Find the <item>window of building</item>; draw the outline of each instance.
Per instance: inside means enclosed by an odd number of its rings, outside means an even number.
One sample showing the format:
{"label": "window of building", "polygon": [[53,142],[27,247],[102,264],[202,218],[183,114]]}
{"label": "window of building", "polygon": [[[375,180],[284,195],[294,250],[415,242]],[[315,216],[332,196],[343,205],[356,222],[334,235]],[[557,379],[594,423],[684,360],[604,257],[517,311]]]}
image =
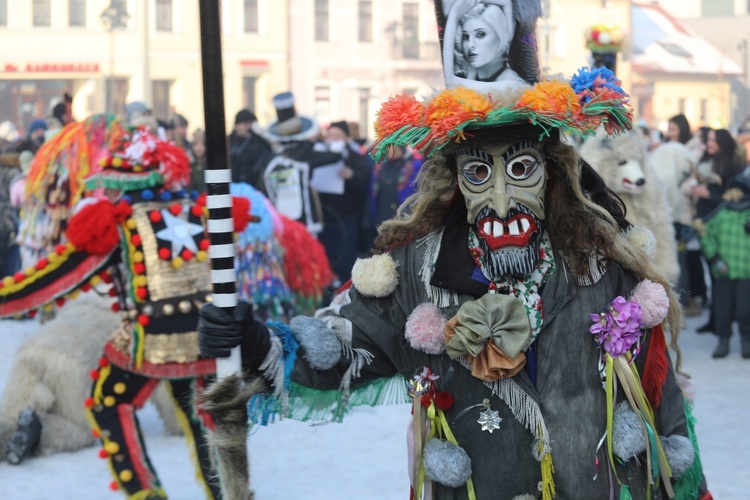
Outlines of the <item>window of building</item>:
{"label": "window of building", "polygon": [[419,59],[419,3],[404,3],[402,13],[403,35],[403,58],[408,59]]}
{"label": "window of building", "polygon": [[0,0],[0,26],[7,26],[7,0]]}
{"label": "window of building", "polygon": [[359,128],[362,138],[367,136],[369,125],[369,112],[370,90],[369,88],[359,88]]}
{"label": "window of building", "polygon": [[153,111],[154,117],[165,120],[171,115],[170,104],[170,91],[173,81],[171,80],[152,80]]}
{"label": "window of building", "polygon": [[156,29],[159,31],[172,31],[173,15],[172,0],[156,0]]}
{"label": "window of building", "polygon": [[702,14],[704,17],[717,16],[731,16],[734,12],[734,0],[702,0]]}
{"label": "window of building", "polygon": [[33,0],[33,26],[51,26],[51,13],[50,0]]}
{"label": "window of building", "polygon": [[258,0],[244,0],[244,31],[247,33],[258,33],[259,19],[259,13]]}
{"label": "window of building", "polygon": [[315,0],[315,41],[329,41],[329,0]]}
{"label": "window of building", "polygon": [[372,1],[369,0],[365,1],[359,1],[359,42],[372,42],[373,23],[372,10]]}
{"label": "window of building", "polygon": [[81,27],[85,26],[85,0],[69,0],[69,26],[74,27]]}
{"label": "window of building", "polygon": [[315,115],[320,123],[325,124],[330,122],[331,107],[330,98],[330,87],[324,86],[315,87],[315,102],[314,100]]}
{"label": "window of building", "polygon": [[254,112],[256,108],[256,86],[258,78],[253,76],[243,76],[243,104],[244,108],[248,109]]}

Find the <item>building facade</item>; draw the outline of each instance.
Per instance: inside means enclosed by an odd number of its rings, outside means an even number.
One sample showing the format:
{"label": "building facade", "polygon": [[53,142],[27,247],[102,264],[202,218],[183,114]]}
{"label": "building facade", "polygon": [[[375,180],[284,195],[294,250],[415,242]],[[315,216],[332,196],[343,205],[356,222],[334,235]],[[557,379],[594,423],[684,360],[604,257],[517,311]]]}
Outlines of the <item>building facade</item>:
{"label": "building facade", "polygon": [[[142,101],[153,108],[156,118],[167,119],[174,111],[184,115],[190,123],[190,131],[203,126],[202,82],[198,2],[176,0],[0,0],[0,28],[4,49],[0,61],[0,119],[13,121],[23,129],[35,118],[49,115],[51,107],[62,99],[64,91],[73,95],[73,114],[78,119],[105,111],[121,113],[126,102]],[[286,0],[221,0],[222,34],[225,104],[229,127],[235,112],[244,107],[254,108],[258,116],[269,120],[274,114],[270,96],[289,86],[288,59],[288,34],[284,20],[288,16]]]}

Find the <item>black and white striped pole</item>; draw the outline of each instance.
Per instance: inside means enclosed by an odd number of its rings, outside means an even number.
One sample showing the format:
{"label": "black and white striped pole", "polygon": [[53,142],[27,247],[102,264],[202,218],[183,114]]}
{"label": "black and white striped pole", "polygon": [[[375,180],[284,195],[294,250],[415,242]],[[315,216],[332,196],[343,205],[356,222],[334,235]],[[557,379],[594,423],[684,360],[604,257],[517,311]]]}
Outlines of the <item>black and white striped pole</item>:
{"label": "black and white striped pole", "polygon": [[[204,107],[207,165],[204,173],[208,193],[206,205],[209,211],[207,224],[210,240],[211,278],[213,289],[213,303],[218,307],[232,310],[237,304],[234,238],[234,222],[232,216],[232,198],[230,194],[231,171],[228,163],[224,103],[219,0],[199,0]],[[216,360],[218,379],[241,372],[240,347],[232,349],[230,357]]]}

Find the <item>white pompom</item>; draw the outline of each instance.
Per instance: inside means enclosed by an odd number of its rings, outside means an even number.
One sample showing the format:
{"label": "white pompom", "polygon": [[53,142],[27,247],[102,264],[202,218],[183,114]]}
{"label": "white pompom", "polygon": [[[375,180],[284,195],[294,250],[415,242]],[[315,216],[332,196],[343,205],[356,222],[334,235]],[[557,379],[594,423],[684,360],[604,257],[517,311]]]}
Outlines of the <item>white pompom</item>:
{"label": "white pompom", "polygon": [[355,289],[364,296],[371,297],[385,297],[392,294],[398,284],[398,275],[396,271],[396,263],[389,254],[382,254],[363,259],[357,259],[352,270],[352,283]]}
{"label": "white pompom", "polygon": [[624,234],[628,241],[634,245],[640,248],[652,259],[654,259],[656,255],[656,248],[657,244],[656,239],[651,230],[642,226],[634,226]]}

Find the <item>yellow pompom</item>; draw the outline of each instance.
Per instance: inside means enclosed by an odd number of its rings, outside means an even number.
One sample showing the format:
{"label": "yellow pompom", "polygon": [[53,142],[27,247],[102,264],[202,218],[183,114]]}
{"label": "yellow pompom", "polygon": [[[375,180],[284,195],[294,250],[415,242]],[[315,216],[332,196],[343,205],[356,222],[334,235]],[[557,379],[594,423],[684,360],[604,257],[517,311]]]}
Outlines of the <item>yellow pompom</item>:
{"label": "yellow pompom", "polygon": [[49,262],[52,263],[53,263],[59,259],[59,255],[55,252],[51,252],[47,257]]}
{"label": "yellow pompom", "polygon": [[203,251],[199,251],[196,255],[196,257],[195,257],[198,262],[204,262],[208,257],[208,256],[207,252]]}
{"label": "yellow pompom", "polygon": [[105,167],[107,164],[107,158],[105,157],[100,159],[99,164],[100,166]]}
{"label": "yellow pompom", "polygon": [[126,221],[126,227],[131,230],[132,230],[136,229],[137,225],[136,220],[131,218]]}
{"label": "yellow pompom", "polygon": [[74,290],[67,296],[71,299],[75,299],[79,296],[80,292],[80,290]]}
{"label": "yellow pompom", "polygon": [[3,279],[2,282],[4,286],[11,286],[16,283],[15,282],[14,278],[12,276],[8,276]]}
{"label": "yellow pompom", "polygon": [[105,451],[111,455],[117,454],[120,450],[120,449],[119,445],[115,442],[113,441],[109,441],[104,447]]}
{"label": "yellow pompom", "polygon": [[43,306],[43,310],[47,312],[52,311],[54,307],[54,303],[48,303]]}
{"label": "yellow pompom", "polygon": [[89,282],[92,286],[96,286],[97,285],[101,282],[101,278],[97,275],[95,275],[90,278]]}
{"label": "yellow pompom", "polygon": [[24,273],[28,276],[30,276],[34,274],[35,272],[35,268],[33,267],[29,267],[25,269]]}
{"label": "yellow pompom", "polygon": [[106,396],[104,399],[104,405],[108,407],[111,407],[115,405],[116,403],[116,399],[115,397],[110,395],[111,396]]}
{"label": "yellow pompom", "polygon": [[128,482],[133,478],[133,474],[132,471],[126,469],[126,470],[121,471],[119,475],[120,480],[124,482]]}
{"label": "yellow pompom", "polygon": [[137,263],[143,262],[144,258],[144,254],[142,252],[138,251],[136,252],[134,252],[132,256],[132,260]]}
{"label": "yellow pompom", "polygon": [[119,382],[114,385],[114,392],[117,394],[123,394],[126,390],[126,384],[122,382]]}
{"label": "yellow pompom", "polygon": [[121,167],[122,165],[122,159],[118,157],[114,157],[112,160],[112,166],[117,167]]}
{"label": "yellow pompom", "polygon": [[133,280],[133,284],[137,287],[145,287],[147,284],[147,277],[142,275],[137,277]]}
{"label": "yellow pompom", "polygon": [[172,261],[172,266],[177,269],[182,267],[184,263],[183,259],[180,257],[175,257]]}
{"label": "yellow pompom", "polygon": [[133,166],[133,171],[136,172],[141,172],[143,169],[144,168],[140,165],[137,165]]}
{"label": "yellow pompom", "polygon": [[203,210],[203,216],[206,218],[210,217],[209,216],[209,211],[207,207],[204,207]]}

